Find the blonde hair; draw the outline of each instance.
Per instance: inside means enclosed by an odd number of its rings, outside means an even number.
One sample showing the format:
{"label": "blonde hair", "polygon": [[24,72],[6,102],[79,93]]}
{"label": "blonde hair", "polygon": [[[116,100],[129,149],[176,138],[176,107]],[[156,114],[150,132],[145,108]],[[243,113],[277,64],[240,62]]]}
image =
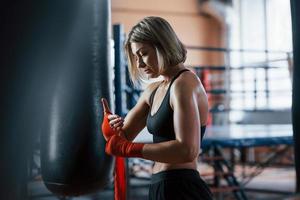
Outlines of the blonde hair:
{"label": "blonde hair", "polygon": [[127,56],[128,60],[129,73],[134,84],[135,83],[145,78],[139,73],[136,62],[133,55],[131,47],[131,43],[135,42],[140,43],[146,43],[151,45],[155,48],[158,62],[158,67],[160,73],[164,71],[167,67],[174,66],[180,63],[183,63],[186,59],[186,49],[182,43],[178,38],[176,34],[170,24],[164,19],[160,17],[150,16],[143,19],[132,28],[128,35],[127,39],[125,43],[125,52]]}

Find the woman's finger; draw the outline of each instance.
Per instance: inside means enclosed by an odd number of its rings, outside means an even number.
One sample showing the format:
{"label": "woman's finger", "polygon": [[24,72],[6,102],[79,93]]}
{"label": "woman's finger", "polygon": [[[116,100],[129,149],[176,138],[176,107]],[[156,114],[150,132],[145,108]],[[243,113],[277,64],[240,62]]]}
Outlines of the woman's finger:
{"label": "woman's finger", "polygon": [[120,116],[112,114],[111,114],[109,115],[108,116],[109,121],[110,120],[114,120],[115,119],[120,118]]}
{"label": "woman's finger", "polygon": [[110,120],[109,124],[110,123],[111,124],[115,124],[121,122],[123,122],[123,119],[121,118],[117,118]]}
{"label": "woman's finger", "polygon": [[115,128],[120,127],[124,126],[123,125],[123,121],[120,121],[114,124],[114,126]]}

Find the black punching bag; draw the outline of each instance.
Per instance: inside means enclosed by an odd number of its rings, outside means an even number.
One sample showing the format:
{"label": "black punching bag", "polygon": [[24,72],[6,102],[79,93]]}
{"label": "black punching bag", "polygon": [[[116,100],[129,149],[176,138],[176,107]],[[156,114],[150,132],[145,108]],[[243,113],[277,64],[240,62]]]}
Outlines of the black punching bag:
{"label": "black punching bag", "polygon": [[293,72],[293,84],[292,107],[292,115],[293,129],[294,147],[294,151],[295,155],[294,155],[296,175],[296,192],[300,194],[300,122],[300,86],[299,88],[300,80],[300,39],[299,35],[300,33],[300,22],[299,18],[300,10],[300,2],[297,0],[291,0],[291,12],[292,18],[293,40],[293,57],[294,61]]}
{"label": "black punching bag", "polygon": [[31,198],[27,191],[29,164],[33,149],[41,133],[43,142],[42,157],[43,177],[47,186],[54,192],[71,192],[76,190],[81,193],[97,188],[98,189],[108,181],[112,159],[104,154],[104,142],[98,128],[102,111],[98,102],[98,97],[109,97],[107,74],[109,52],[108,48],[109,32],[109,0],[62,0],[28,0],[24,1],[2,0],[0,8],[0,36],[1,40],[0,51],[0,180],[0,200],[25,200]]}
{"label": "black punching bag", "polygon": [[73,16],[67,23],[72,24],[61,34],[67,34],[68,38],[64,42],[64,49],[58,49],[62,54],[62,58],[59,64],[53,95],[51,96],[49,110],[45,125],[41,134],[41,168],[43,180],[47,188],[55,194],[71,196],[85,194],[99,190],[110,182],[112,174],[112,157],[105,154],[105,141],[101,133],[100,124],[102,120],[102,107],[100,103],[101,96],[110,99],[110,90],[111,92],[109,77],[110,56],[111,52],[110,47],[110,4],[109,0],[94,0],[90,1],[80,0],[73,0],[67,12],[71,9],[74,9]]}

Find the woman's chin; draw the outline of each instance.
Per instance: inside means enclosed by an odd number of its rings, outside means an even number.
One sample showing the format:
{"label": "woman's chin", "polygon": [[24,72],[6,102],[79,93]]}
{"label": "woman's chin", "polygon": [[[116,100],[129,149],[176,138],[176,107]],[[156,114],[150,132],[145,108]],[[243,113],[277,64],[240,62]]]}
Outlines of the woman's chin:
{"label": "woman's chin", "polygon": [[150,73],[144,73],[143,76],[147,79],[154,79],[159,77],[157,74],[149,72]]}
{"label": "woman's chin", "polygon": [[152,79],[157,78],[159,77],[155,74],[147,74],[147,77]]}

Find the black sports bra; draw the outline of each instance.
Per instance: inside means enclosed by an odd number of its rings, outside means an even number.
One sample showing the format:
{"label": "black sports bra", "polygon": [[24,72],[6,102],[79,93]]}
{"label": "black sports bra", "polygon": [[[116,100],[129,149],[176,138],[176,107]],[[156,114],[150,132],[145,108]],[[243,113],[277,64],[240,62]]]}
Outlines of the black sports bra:
{"label": "black sports bra", "polygon": [[[184,69],[184,70],[179,71],[176,76],[172,79],[165,96],[157,112],[152,115],[151,114],[152,107],[154,96],[158,88],[158,87],[154,90],[150,96],[150,107],[146,123],[149,133],[153,135],[153,143],[157,143],[166,141],[175,140],[175,136],[173,118],[173,110],[171,107],[169,103],[170,97],[170,90],[171,86],[176,79],[177,78],[185,71],[189,71],[188,69]],[[206,126],[201,126],[201,141],[203,137],[205,132]]]}

